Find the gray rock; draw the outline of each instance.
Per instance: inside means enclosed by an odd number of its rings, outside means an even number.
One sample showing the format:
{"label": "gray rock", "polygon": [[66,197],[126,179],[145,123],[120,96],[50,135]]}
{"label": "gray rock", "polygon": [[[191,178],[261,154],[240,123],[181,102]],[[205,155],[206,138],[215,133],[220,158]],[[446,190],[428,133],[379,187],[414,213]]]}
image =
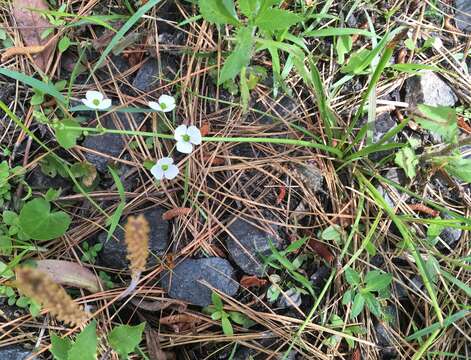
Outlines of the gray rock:
{"label": "gray rock", "polygon": [[391,328],[397,327],[396,319],[397,315],[397,309],[392,306],[388,306],[385,310],[391,317],[391,324],[384,321],[378,321],[374,327],[378,343],[381,348],[382,359],[392,359],[396,357],[397,353],[395,345],[395,336]]}
{"label": "gray rock", "polygon": [[296,306],[298,306],[298,307],[302,304],[302,300],[300,292],[296,289],[295,288],[291,288],[289,289],[283,293],[281,293],[276,305],[280,308],[284,309],[289,308]]}
{"label": "gray rock", "polygon": [[[168,247],[169,243],[169,229],[170,231],[169,221],[163,220],[161,215],[166,211],[161,208],[153,208],[142,213],[149,223],[150,231],[149,248],[150,254],[147,263],[148,268],[157,264],[157,260],[156,256],[162,256]],[[118,226],[113,236],[106,242],[107,232],[100,233],[97,240],[102,243],[103,247],[99,254],[98,258],[101,265],[117,269],[126,269],[128,266],[128,261],[126,257],[127,253],[124,237],[124,231]],[[126,222],[125,218],[119,223],[122,227]]]}
{"label": "gray rock", "polygon": [[138,72],[132,83],[133,87],[140,90],[144,92],[148,92],[154,89],[159,86],[159,81],[167,81],[174,78],[176,72],[175,70],[176,60],[172,57],[168,55],[161,53],[160,56],[160,62],[153,58],[148,59],[141,67]]}
{"label": "gray rock", "polygon": [[[462,235],[462,230],[458,228],[450,227],[446,227],[439,235],[440,240],[437,243],[437,249],[442,251],[446,249],[454,249],[460,239]],[[448,215],[444,214],[441,218],[448,219],[452,219],[452,217]]]}
{"label": "gray rock", "polygon": [[24,360],[30,357],[32,354],[31,352],[18,345],[11,345],[13,346],[9,346],[0,348],[0,359],[3,360]]}
{"label": "gray rock", "polygon": [[296,169],[301,177],[302,180],[306,187],[315,193],[321,190],[323,184],[324,176],[320,169],[319,169],[312,163],[308,162],[308,163],[300,165],[296,165]]}
{"label": "gray rock", "polygon": [[[389,112],[385,112],[378,115],[374,123],[373,134],[373,143],[377,143],[383,138],[386,133],[396,126],[396,122],[391,116]],[[379,161],[393,152],[393,150],[389,150],[387,151],[382,151],[373,153],[368,156],[373,161]],[[395,141],[396,137],[395,136],[391,138],[385,143],[389,143]]]}
{"label": "gray rock", "polygon": [[322,288],[326,280],[330,274],[331,273],[331,269],[327,266],[326,265],[322,265],[314,272],[310,278],[311,282],[315,288]]}
{"label": "gray rock", "polygon": [[458,98],[450,87],[437,75],[431,71],[426,71],[421,74],[410,78],[406,82],[406,95],[405,99],[409,104],[409,106],[414,107],[419,104],[424,104],[432,106],[453,106],[457,102]]}
{"label": "gray rock", "polygon": [[161,279],[162,286],[168,293],[171,298],[182,300],[198,306],[209,306],[212,302],[211,298],[212,290],[202,282],[206,282],[218,290],[229,296],[235,295],[239,287],[238,283],[233,276],[234,270],[228,261],[224,259],[213,257],[214,258],[186,259],[181,262],[170,272],[165,273]]}
{"label": "gray rock", "polygon": [[458,28],[462,31],[467,32],[471,31],[471,0],[455,0],[455,21]]}
{"label": "gray rock", "polygon": [[57,174],[53,177],[44,174],[39,167],[35,167],[27,176],[27,181],[28,185],[30,185],[32,189],[36,190],[41,191],[47,190],[51,188],[56,189],[61,189],[64,191],[70,190],[72,187],[71,183],[66,179]]}
{"label": "gray rock", "polygon": [[[400,199],[400,201],[405,201],[408,197],[408,195],[401,192],[391,187],[387,187],[392,189],[390,194],[389,190],[386,190],[386,188],[380,185],[377,189],[381,195],[382,195],[389,207],[394,208],[397,203],[396,199]],[[393,169],[388,170],[384,177],[400,185],[404,185],[406,182],[406,177],[402,169]],[[394,193],[394,196],[391,194]]]}
{"label": "gray rock", "polygon": [[264,272],[263,264],[260,258],[260,255],[267,256],[271,254],[270,245],[270,240],[276,248],[281,245],[277,236],[270,235],[270,234],[249,223],[242,218],[238,218],[228,226],[228,230],[233,236],[232,238],[229,234],[226,240],[226,245],[230,255],[234,261],[245,273],[253,275],[262,276]]}
{"label": "gray rock", "polygon": [[[113,157],[119,157],[125,148],[126,142],[124,136],[113,134],[104,134],[102,135],[88,135],[84,141],[82,146],[91,150]],[[111,114],[101,119],[101,122],[104,127],[108,129],[116,129],[118,128],[115,124],[115,120],[121,125],[119,129],[130,130],[132,121],[134,121],[136,126],[138,126],[143,122],[144,118],[141,114],[128,114],[117,112],[118,113]],[[90,152],[85,152],[85,156],[88,161],[96,167],[99,172],[107,172],[107,167],[111,158]]]}

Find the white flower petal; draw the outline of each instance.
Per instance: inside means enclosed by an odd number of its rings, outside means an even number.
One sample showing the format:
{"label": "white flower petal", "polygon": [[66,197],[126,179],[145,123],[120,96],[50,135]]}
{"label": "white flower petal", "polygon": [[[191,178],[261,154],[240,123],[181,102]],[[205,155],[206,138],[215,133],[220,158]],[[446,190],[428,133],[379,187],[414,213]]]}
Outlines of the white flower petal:
{"label": "white flower petal", "polygon": [[180,141],[182,138],[182,136],[187,134],[187,126],[185,125],[180,125],[175,129],[174,133],[174,137],[176,141]]}
{"label": "white flower petal", "polygon": [[157,161],[157,165],[161,166],[165,165],[169,165],[173,164],[174,161],[173,158],[167,157],[163,157],[165,158],[162,158]]}
{"label": "white flower petal", "polygon": [[148,104],[149,107],[154,110],[158,111],[162,111],[162,109],[159,103],[151,101]]}
{"label": "white flower petal", "polygon": [[166,94],[159,96],[158,102],[162,104],[162,103],[166,105],[167,107],[171,107],[174,108],[175,106],[175,101],[174,97],[173,97],[169,95],[164,95]]}
{"label": "white flower petal", "polygon": [[105,110],[109,108],[109,106],[110,108],[112,103],[111,99],[104,99],[100,104],[99,106],[98,104],[98,109],[101,110]]}
{"label": "white flower petal", "polygon": [[168,104],[162,103],[166,105],[164,106],[161,105],[161,110],[164,112],[170,112],[174,110],[175,108],[175,104],[171,104],[167,105]]}
{"label": "white flower petal", "polygon": [[157,180],[162,180],[164,177],[164,172],[161,166],[157,164],[153,166],[150,171]]}
{"label": "white flower petal", "polygon": [[189,142],[186,142],[182,140],[183,141],[177,141],[176,147],[177,151],[181,152],[182,153],[189,154],[191,153],[193,149],[193,145]]}
{"label": "white flower petal", "polygon": [[101,92],[97,91],[96,91],[91,90],[86,92],[86,98],[89,100],[95,100],[95,99],[100,101],[101,102],[103,100],[104,96]]}
{"label": "white flower petal", "polygon": [[195,126],[191,126],[187,128],[187,133],[190,137],[190,142],[196,145],[202,144],[201,143],[202,138],[200,130]]}
{"label": "white flower petal", "polygon": [[91,109],[97,109],[97,107],[91,100],[87,99],[81,99],[82,103],[86,106]]}
{"label": "white flower petal", "polygon": [[164,175],[167,179],[171,180],[177,176],[179,172],[179,170],[177,166],[172,164],[168,168],[165,172]]}

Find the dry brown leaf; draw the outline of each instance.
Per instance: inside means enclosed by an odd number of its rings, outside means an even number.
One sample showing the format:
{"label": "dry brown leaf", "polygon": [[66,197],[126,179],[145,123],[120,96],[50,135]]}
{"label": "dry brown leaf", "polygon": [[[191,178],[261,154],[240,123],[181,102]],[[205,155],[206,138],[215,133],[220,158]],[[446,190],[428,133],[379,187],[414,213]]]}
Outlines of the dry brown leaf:
{"label": "dry brown leaf", "polygon": [[188,215],[191,211],[193,209],[189,208],[179,207],[181,208],[175,208],[167,211],[162,215],[162,219],[165,220],[170,220],[176,217]]}
{"label": "dry brown leaf", "polygon": [[318,255],[324,259],[329,263],[331,263],[334,261],[335,257],[326,245],[319,241],[314,239],[310,239],[308,243],[308,244]]}
{"label": "dry brown leaf", "polygon": [[267,284],[267,280],[258,278],[258,277],[253,275],[253,276],[244,275],[240,281],[240,285],[244,287],[261,287]]}
{"label": "dry brown leaf", "polygon": [[48,27],[49,29],[52,25],[38,12],[32,11],[28,9],[49,10],[47,3],[43,0],[13,0],[13,16],[23,39],[24,45],[28,47],[34,46],[47,45],[46,49],[36,55],[34,59],[37,65],[42,71],[46,71],[49,61],[53,54],[57,40],[47,43],[52,38],[52,34],[42,40],[41,35]]}
{"label": "dry brown leaf", "polygon": [[98,278],[88,269],[76,263],[67,261],[57,260],[38,260],[36,262],[38,270],[48,274],[52,279],[56,283],[69,286],[86,289],[92,293],[100,292],[102,287]]}

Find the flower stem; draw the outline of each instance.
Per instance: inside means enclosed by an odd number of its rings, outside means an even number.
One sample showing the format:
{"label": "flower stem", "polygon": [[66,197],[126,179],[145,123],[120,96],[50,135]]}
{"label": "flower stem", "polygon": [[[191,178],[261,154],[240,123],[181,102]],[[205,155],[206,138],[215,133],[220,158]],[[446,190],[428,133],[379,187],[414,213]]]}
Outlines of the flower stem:
{"label": "flower stem", "polygon": [[[335,155],[339,158],[342,158],[343,154],[339,149],[330,146],[315,142],[302,140],[281,138],[251,137],[225,137],[211,136],[209,137],[202,137],[202,140],[208,142],[229,142],[252,143],[264,143],[279,144],[301,146],[319,149]],[[94,128],[83,127],[65,126],[64,129],[74,131],[83,131],[104,134],[106,133],[111,134],[137,136],[142,136],[155,137],[165,139],[174,139],[173,134],[166,134],[142,131],[124,130],[101,128],[100,129]]]}

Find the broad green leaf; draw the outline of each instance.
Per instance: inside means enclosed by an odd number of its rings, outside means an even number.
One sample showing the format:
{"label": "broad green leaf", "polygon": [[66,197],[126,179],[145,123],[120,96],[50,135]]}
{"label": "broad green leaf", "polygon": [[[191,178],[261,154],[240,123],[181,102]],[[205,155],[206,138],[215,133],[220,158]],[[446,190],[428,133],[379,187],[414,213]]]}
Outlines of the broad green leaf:
{"label": "broad green leaf", "polygon": [[439,223],[430,223],[427,229],[427,238],[430,243],[434,246],[438,241],[438,238],[441,233],[441,232],[447,227]]}
{"label": "broad green leaf", "polygon": [[69,47],[71,43],[70,39],[66,36],[65,36],[59,41],[58,46],[59,52],[62,53],[66,51]]}
{"label": "broad green leaf", "polygon": [[395,163],[403,169],[408,177],[412,180],[416,175],[416,167],[419,163],[419,160],[416,155],[414,150],[408,146],[400,149],[396,154],[395,159]]}
{"label": "broad green leaf", "polygon": [[369,56],[370,54],[370,50],[366,49],[361,49],[352,55],[347,63],[343,66],[342,65],[341,71],[342,73],[355,74],[355,75],[360,73],[365,70],[365,66],[364,65],[366,60]]}
{"label": "broad green leaf", "polygon": [[224,334],[228,336],[232,336],[234,334],[232,325],[227,315],[221,318],[221,324],[223,331]]}
{"label": "broad green leaf", "polygon": [[78,335],[74,344],[73,344],[68,352],[68,360],[96,360],[97,354],[97,344],[96,321],[92,321],[89,325],[84,328],[82,332]]}
{"label": "broad green leaf", "polygon": [[8,267],[8,265],[1,261],[0,262],[0,277],[7,279],[11,278],[14,276],[14,272]]}
{"label": "broad green leaf", "polygon": [[467,183],[471,183],[471,159],[459,158],[461,159],[450,161],[445,167],[446,171],[450,174],[462,180]]}
{"label": "broad green leaf", "polygon": [[198,1],[200,12],[204,19],[210,22],[220,25],[230,24],[235,25],[239,24],[234,4],[232,0],[200,0]]}
{"label": "broad green leaf", "polygon": [[223,303],[220,297],[217,293],[213,292],[212,292],[211,296],[212,302],[215,308],[219,310],[221,310],[223,307]]}
{"label": "broad green leaf", "polygon": [[332,225],[322,231],[321,236],[322,239],[327,241],[332,240],[338,242],[341,240],[341,230],[340,226],[336,225]]}
{"label": "broad green leaf", "polygon": [[422,116],[416,116],[415,119],[423,128],[443,137],[444,140],[448,142],[455,142],[458,134],[457,117],[455,109],[444,106],[437,106],[437,107],[421,104],[417,106]]}
{"label": "broad green leaf", "polygon": [[430,275],[432,283],[436,284],[436,283],[438,279],[437,277],[440,272],[440,267],[439,263],[436,258],[432,255],[429,255],[428,259],[425,262],[425,266],[427,270]]}
{"label": "broad green leaf", "polygon": [[344,294],[342,298],[342,304],[344,305],[348,305],[352,300],[352,291],[353,290],[349,289]]}
{"label": "broad green leaf", "polygon": [[250,319],[245,315],[239,312],[230,312],[229,315],[230,319],[235,323],[240,325],[245,326],[249,323],[250,323]]}
{"label": "broad green leaf", "polygon": [[144,330],[145,326],[145,322],[136,326],[122,325],[116,327],[112,330],[108,336],[108,340],[112,348],[121,356],[125,358],[137,347],[142,339],[142,334]]}
{"label": "broad green leaf", "polygon": [[237,2],[239,9],[243,15],[244,15],[249,18],[250,18],[256,15],[256,10],[258,10],[260,5],[260,3],[259,5],[260,0],[238,0]]}
{"label": "broad green leaf", "polygon": [[387,273],[383,273],[377,270],[373,270],[368,272],[365,278],[366,286],[365,290],[368,291],[379,291],[387,287],[388,287],[392,280],[392,275]]}
{"label": "broad green leaf", "polygon": [[7,225],[13,225],[17,224],[18,220],[18,216],[15,212],[7,210],[5,210],[2,215],[3,224],[4,223]]}
{"label": "broad green leaf", "polygon": [[275,8],[270,8],[264,10],[260,12],[255,20],[255,25],[259,26],[261,30],[270,31],[284,30],[301,21],[302,19],[300,16],[289,11],[284,10]]}
{"label": "broad green leaf", "polygon": [[365,299],[361,293],[357,293],[354,299],[350,315],[350,318],[353,319],[357,317],[362,311],[364,307],[365,301]]}
{"label": "broad green leaf", "polygon": [[211,314],[211,319],[215,321],[219,320],[220,318],[221,320],[222,315],[221,311],[216,311]]}
{"label": "broad green leaf", "polygon": [[229,80],[232,80],[239,74],[243,67],[246,67],[249,63],[251,58],[253,45],[252,33],[251,29],[247,27],[242,27],[244,28],[240,28],[237,34],[237,45],[233,52],[231,53],[225,61],[222,69],[220,75],[218,83],[221,84]]}
{"label": "broad green leaf", "polygon": [[50,203],[44,199],[40,198],[36,198],[25,204],[21,210],[19,223],[23,231],[34,240],[51,240],[62,236],[67,230],[71,222],[70,216],[63,211],[51,212]]}
{"label": "broad green leaf", "polygon": [[359,285],[361,282],[361,278],[359,274],[354,270],[348,267],[345,269],[345,273],[346,281],[351,285]]}
{"label": "broad green leaf", "polygon": [[368,308],[372,314],[378,317],[380,317],[382,312],[381,311],[381,306],[378,300],[370,293],[368,292],[363,294],[366,303]]}
{"label": "broad green leaf", "polygon": [[55,360],[68,360],[68,353],[70,349],[72,346],[72,342],[70,339],[66,338],[61,338],[54,334],[51,334],[51,348],[50,350],[53,355]]}
{"label": "broad green leaf", "polygon": [[66,119],[54,124],[56,139],[61,146],[66,149],[69,149],[75,146],[78,138],[82,135],[82,130],[70,130],[65,127],[80,127],[80,124],[76,121],[72,119]]}
{"label": "broad green leaf", "polygon": [[352,40],[351,36],[347,35],[342,35],[344,36],[340,36],[337,38],[336,49],[338,58],[337,59],[338,64],[343,64],[345,60],[345,55],[349,53],[351,51],[353,43]]}

